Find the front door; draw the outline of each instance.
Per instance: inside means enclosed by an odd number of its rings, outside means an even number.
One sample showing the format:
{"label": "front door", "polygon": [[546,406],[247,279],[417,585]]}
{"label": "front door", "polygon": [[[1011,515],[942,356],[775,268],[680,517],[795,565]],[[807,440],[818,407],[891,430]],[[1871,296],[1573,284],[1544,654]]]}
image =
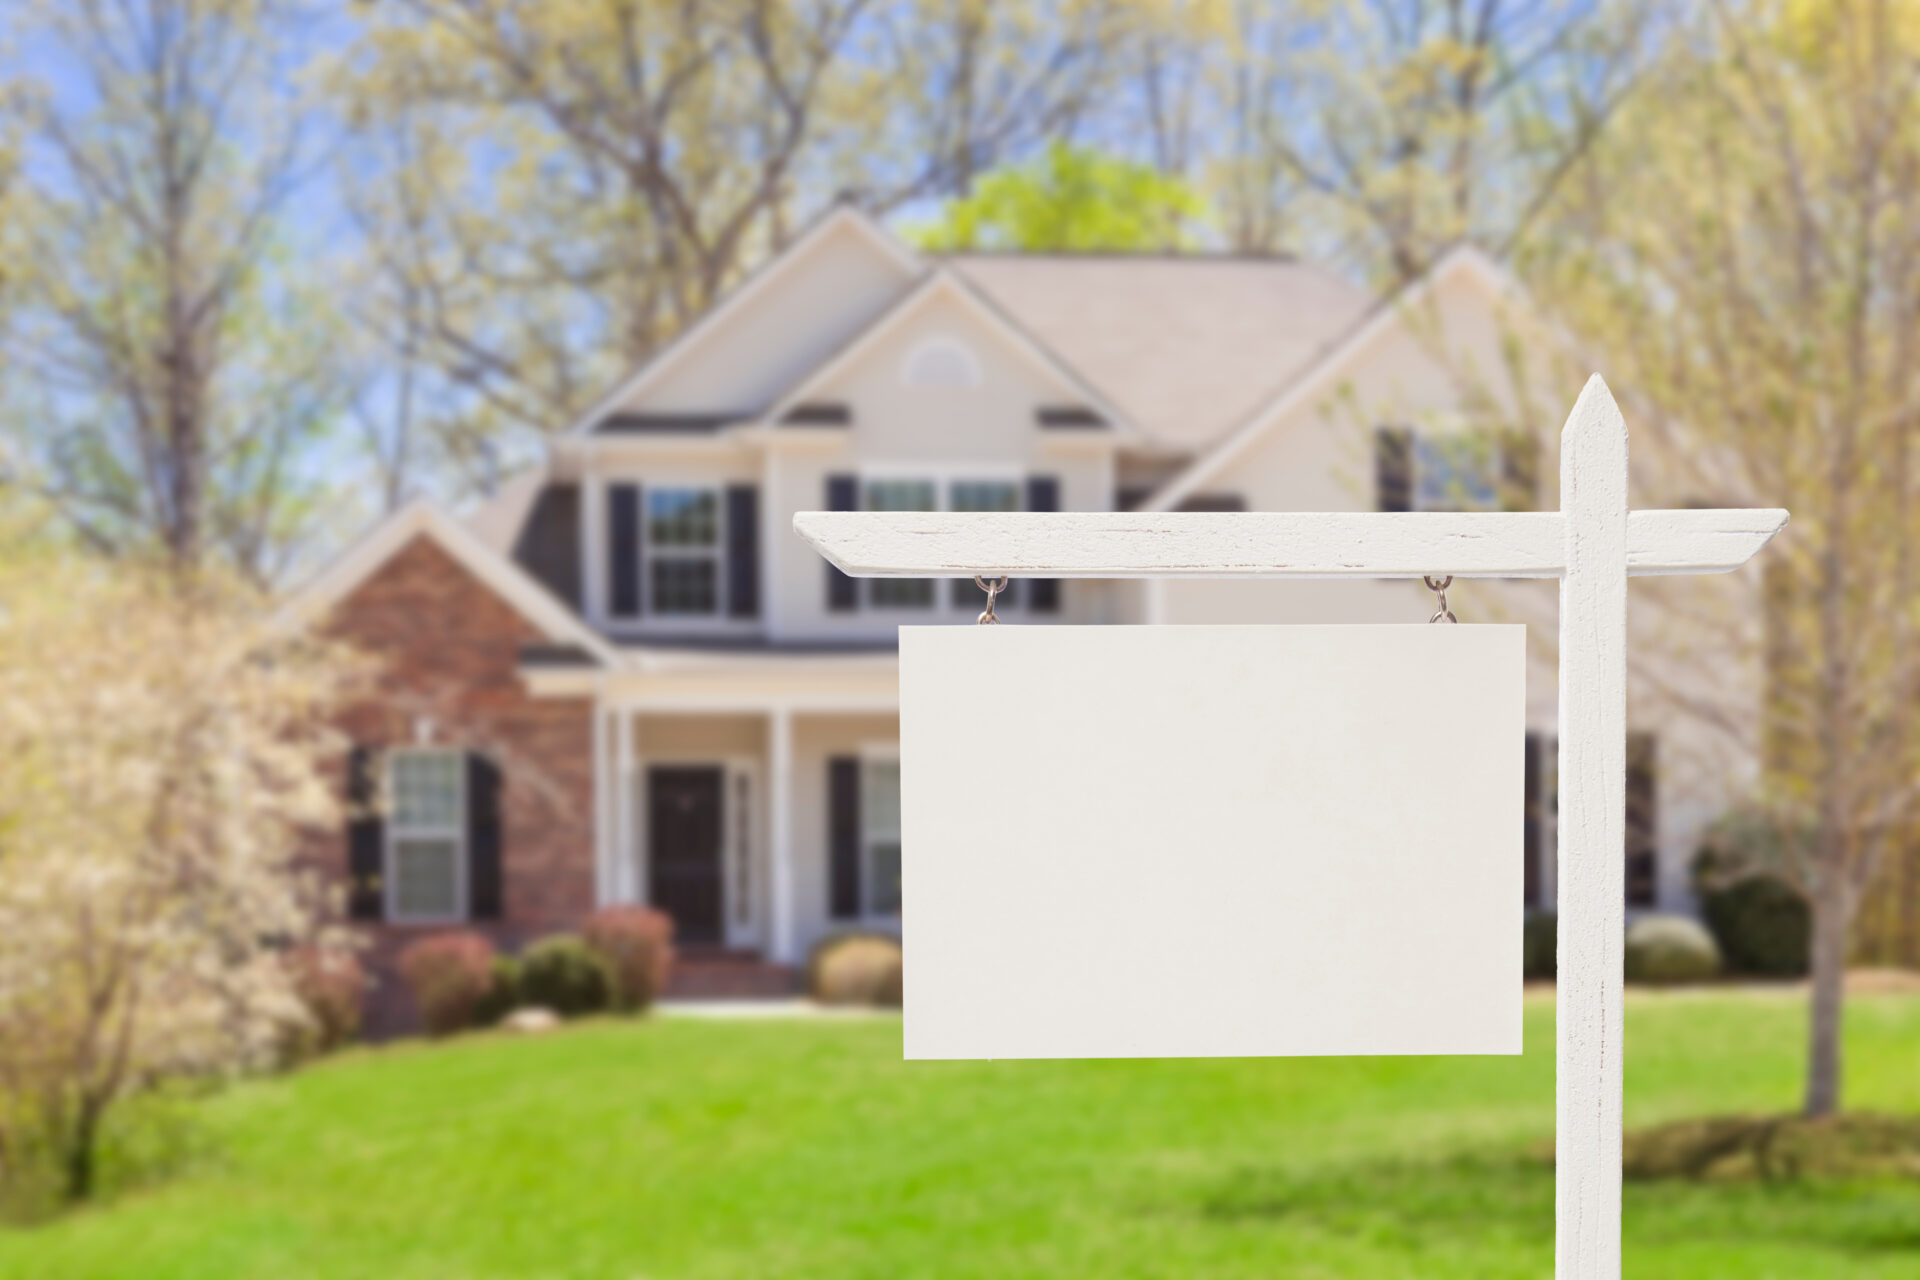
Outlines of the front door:
{"label": "front door", "polygon": [[648,769],[648,845],[650,872],[650,903],[673,918],[676,941],[695,943],[722,942],[722,811],[725,772],[719,766],[653,766]]}

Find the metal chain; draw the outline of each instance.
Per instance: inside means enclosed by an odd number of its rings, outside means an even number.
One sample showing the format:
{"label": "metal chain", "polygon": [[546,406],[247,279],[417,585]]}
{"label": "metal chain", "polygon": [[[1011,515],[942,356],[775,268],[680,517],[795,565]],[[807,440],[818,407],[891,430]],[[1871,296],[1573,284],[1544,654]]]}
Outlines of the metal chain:
{"label": "metal chain", "polygon": [[979,625],[999,624],[1001,620],[995,615],[995,599],[1007,588],[1008,578],[1003,575],[994,583],[986,582],[980,574],[973,577],[974,584],[987,593],[987,604],[985,610],[979,614],[976,621]]}
{"label": "metal chain", "polygon": [[1437,582],[1431,575],[1422,577],[1425,586],[1437,595],[1437,610],[1429,619],[1429,624],[1444,622],[1457,625],[1458,619],[1448,607],[1446,595],[1447,589],[1454,580],[1450,574]]}

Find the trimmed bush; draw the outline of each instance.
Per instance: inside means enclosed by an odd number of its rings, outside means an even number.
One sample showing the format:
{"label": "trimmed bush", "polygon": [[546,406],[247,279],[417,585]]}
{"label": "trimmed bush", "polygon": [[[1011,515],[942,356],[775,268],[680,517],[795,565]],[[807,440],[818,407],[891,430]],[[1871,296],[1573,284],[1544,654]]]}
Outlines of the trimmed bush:
{"label": "trimmed bush", "polygon": [[303,1024],[289,1028],[284,1038],[281,1057],[290,1063],[333,1051],[357,1038],[361,1025],[363,997],[369,983],[354,953],[337,947],[303,947],[287,954],[286,961],[295,993],[307,1016]]}
{"label": "trimmed bush", "polygon": [[514,957],[496,956],[493,961],[490,987],[474,1007],[471,1025],[476,1028],[489,1028],[495,1026],[520,1005],[520,963]]}
{"label": "trimmed bush", "polygon": [[1701,911],[1730,969],[1745,974],[1786,977],[1804,975],[1808,970],[1812,915],[1807,903],[1790,885],[1775,875],[1750,875],[1704,895]]}
{"label": "trimmed bush", "polygon": [[426,1030],[432,1035],[447,1035],[473,1026],[476,1010],[493,987],[495,954],[492,944],[482,935],[467,930],[434,934],[409,944],[400,954],[398,967],[412,994]]}
{"label": "trimmed bush", "polygon": [[644,1012],[666,988],[674,953],[672,947],[673,923],[670,917],[655,909],[633,906],[601,908],[588,917],[583,930],[584,942],[601,958],[611,981],[611,1008],[621,1012]]}
{"label": "trimmed bush", "polygon": [[842,935],[824,941],[815,949],[809,965],[809,987],[814,999],[824,1004],[898,1008],[903,1004],[903,976],[902,953],[897,939],[881,934]]}
{"label": "trimmed bush", "polygon": [[531,944],[520,957],[520,1004],[531,1007],[542,1007],[568,1018],[605,1011],[611,1001],[612,981],[605,961],[577,934],[555,934]]}
{"label": "trimmed bush", "polygon": [[1527,913],[1523,928],[1523,976],[1528,980],[1546,980],[1555,978],[1557,969],[1557,916],[1554,912],[1538,911]]}
{"label": "trimmed bush", "polygon": [[1625,941],[1625,978],[1632,983],[1669,984],[1701,981],[1716,976],[1721,968],[1720,954],[1711,934],[1697,922],[1682,916],[1650,915],[1641,918],[1628,928]]}

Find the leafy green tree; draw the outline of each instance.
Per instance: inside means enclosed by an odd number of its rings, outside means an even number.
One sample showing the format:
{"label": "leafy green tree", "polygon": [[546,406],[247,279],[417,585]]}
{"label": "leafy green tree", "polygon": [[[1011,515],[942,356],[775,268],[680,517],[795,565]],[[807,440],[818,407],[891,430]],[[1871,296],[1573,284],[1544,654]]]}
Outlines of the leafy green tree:
{"label": "leafy green tree", "polygon": [[1086,250],[1168,250],[1192,247],[1206,219],[1205,203],[1187,182],[1146,165],[1088,148],[1075,148],[1057,140],[1033,163],[993,170],[976,181],[970,193],[947,203],[937,222],[917,232],[915,238],[929,249]]}
{"label": "leafy green tree", "polygon": [[1639,477],[1655,486],[1653,506],[1712,496],[1715,505],[1788,507],[1793,523],[1765,554],[1765,590],[1716,615],[1705,592],[1635,588],[1655,617],[1704,629],[1713,666],[1755,672],[1740,701],[1672,687],[1660,695],[1757,755],[1759,791],[1779,832],[1774,857],[1811,905],[1813,923],[1806,1112],[1833,1113],[1842,1099],[1842,1019],[1850,927],[1881,862],[1896,855],[1915,822],[1920,739],[1911,726],[1920,684],[1920,470],[1914,462],[1920,407],[1920,36],[1910,9],[1880,0],[1771,0],[1761,5],[1715,6],[1659,64],[1570,180],[1521,260],[1534,291],[1626,393]]}

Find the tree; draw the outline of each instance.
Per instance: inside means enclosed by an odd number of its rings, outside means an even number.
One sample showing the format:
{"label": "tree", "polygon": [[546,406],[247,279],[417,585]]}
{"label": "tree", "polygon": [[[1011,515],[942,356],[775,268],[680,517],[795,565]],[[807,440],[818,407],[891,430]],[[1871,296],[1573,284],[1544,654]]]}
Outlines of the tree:
{"label": "tree", "polygon": [[74,1201],[94,1190],[98,1144],[115,1106],[132,1093],[183,1077],[217,1076],[270,1060],[288,1029],[303,1019],[288,958],[309,944],[330,945],[323,880],[298,859],[302,837],[335,815],[324,765],[340,753],[325,715],[359,675],[354,661],[322,642],[275,632],[257,592],[205,572],[184,592],[176,574],[11,539],[0,565],[0,824],[0,1184],[17,1196],[44,1180]]}
{"label": "tree", "polygon": [[1841,1022],[1850,925],[1879,860],[1902,841],[1914,818],[1916,739],[1908,723],[1920,683],[1916,650],[1914,436],[1920,397],[1920,48],[1909,12],[1883,0],[1846,0],[1821,6],[1782,0],[1756,7],[1719,5],[1660,64],[1576,174],[1522,260],[1544,303],[1597,353],[1615,385],[1629,390],[1637,461],[1650,460],[1663,500],[1789,507],[1794,523],[1770,551],[1759,628],[1751,607],[1710,616],[1685,592],[1643,597],[1711,634],[1718,666],[1749,660],[1762,677],[1747,716],[1679,687],[1665,692],[1746,742],[1760,742],[1759,801],[1778,826],[1782,866],[1813,906],[1812,985],[1805,1110],[1816,1117],[1837,1110],[1842,1096]]}
{"label": "tree", "polygon": [[8,473],[50,495],[89,543],[117,551],[157,544],[176,565],[191,566],[216,553],[261,579],[280,569],[313,509],[308,449],[333,407],[326,308],[318,292],[297,287],[281,215],[302,174],[304,111],[285,85],[296,54],[291,12],[276,0],[147,0],[134,4],[65,0],[34,5],[24,19],[36,60],[13,102],[14,122],[26,140],[19,195],[5,229],[13,314],[4,336],[10,369],[7,414],[25,448]]}
{"label": "tree", "polygon": [[916,238],[929,249],[1098,250],[1168,250],[1189,247],[1205,214],[1204,203],[1187,183],[1146,166],[1090,149],[1076,149],[1057,141],[1033,164],[996,170],[979,178],[970,194],[948,202],[937,222],[919,232]]}
{"label": "tree", "polygon": [[1348,0],[1307,8],[1242,5],[1215,90],[1229,147],[1222,156],[1223,220],[1239,240],[1263,241],[1275,226],[1273,208],[1293,205],[1292,220],[1327,254],[1349,257],[1384,285],[1418,276],[1446,247],[1466,237],[1502,252],[1531,221],[1596,137],[1632,82],[1663,17],[1661,0],[1580,3],[1563,0]]}
{"label": "tree", "polygon": [[[377,275],[357,296],[357,318],[414,377],[405,391],[385,385],[375,404],[404,399],[417,426],[416,454],[435,453],[471,477],[532,452],[543,434],[580,412],[624,370],[645,359],[838,197],[851,196],[875,212],[965,189],[976,173],[1068,125],[1093,92],[1123,6],[1112,0],[1000,6],[981,0],[576,0],[532,6],[501,0],[401,0],[368,11],[360,40],[330,77],[355,139],[343,180]],[[383,457],[401,456],[387,437]]]}

